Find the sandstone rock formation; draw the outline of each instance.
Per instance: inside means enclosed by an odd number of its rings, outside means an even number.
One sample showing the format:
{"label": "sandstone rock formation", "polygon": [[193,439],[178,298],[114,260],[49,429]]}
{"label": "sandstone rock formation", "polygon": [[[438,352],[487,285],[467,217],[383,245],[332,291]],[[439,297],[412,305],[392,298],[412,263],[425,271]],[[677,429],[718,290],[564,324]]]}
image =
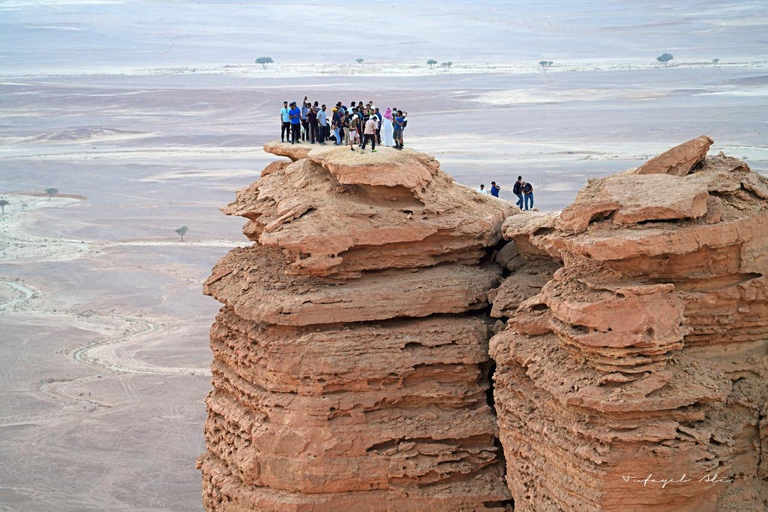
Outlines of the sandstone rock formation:
{"label": "sandstone rock formation", "polygon": [[487,257],[500,238],[502,221],[512,212],[509,204],[454,183],[433,158],[408,150],[400,152],[385,147],[376,154],[353,153],[346,149],[270,144],[264,149],[292,160],[269,164],[258,181],[240,193],[225,211],[248,219],[243,232],[256,244],[229,252],[217,265],[204,290],[224,304],[211,330],[213,389],[207,400],[208,418],[205,429],[207,451],[197,462],[203,474],[203,501],[207,510],[324,511],[483,511],[508,509],[509,491],[505,485],[495,419],[488,403],[490,319],[486,315],[489,291],[498,285],[502,269]]}
{"label": "sandstone rock formation", "polygon": [[502,229],[509,243],[495,256],[512,274],[492,295],[494,316],[509,319],[506,328],[492,339],[490,347],[495,363],[495,404],[507,466],[507,480],[518,511],[739,511],[768,509],[768,186],[768,181],[739,160],[720,155],[704,159],[711,140],[702,136],[655,158],[637,170],[589,182],[569,208],[554,214],[525,213],[508,218]]}

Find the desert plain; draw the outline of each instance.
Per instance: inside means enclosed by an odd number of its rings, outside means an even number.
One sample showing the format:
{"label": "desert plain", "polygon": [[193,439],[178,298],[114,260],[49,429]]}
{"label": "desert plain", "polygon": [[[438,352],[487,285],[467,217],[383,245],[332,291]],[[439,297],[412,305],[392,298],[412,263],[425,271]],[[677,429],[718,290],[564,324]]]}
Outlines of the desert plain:
{"label": "desert plain", "polygon": [[[240,232],[241,219],[227,217],[217,210],[233,199],[235,190],[249,185],[274,157],[263,152],[262,144],[279,136],[278,113],[283,100],[365,101],[409,111],[405,145],[434,155],[458,182],[473,188],[496,180],[506,200],[518,174],[535,185],[536,207],[547,212],[567,206],[588,180],[637,166],[664,149],[705,133],[716,141],[711,151],[739,157],[760,173],[768,173],[768,42],[768,9],[759,2],[683,2],[667,10],[650,2],[615,2],[603,10],[591,2],[567,9],[555,1],[537,5],[449,2],[434,10],[424,1],[411,6],[308,3],[288,8],[279,3],[249,6],[214,3],[6,2],[0,4],[0,199],[8,200],[0,225],[0,511],[77,510],[202,511],[195,459],[203,450],[204,398],[210,387],[208,330],[220,305],[200,292],[213,264],[232,248],[249,242]],[[336,13],[357,13],[366,30],[328,30]],[[452,67],[430,69],[424,62],[431,57],[453,61]],[[676,55],[669,67],[656,64],[655,57],[667,49]],[[276,59],[266,70],[252,62],[264,52]],[[183,226],[190,228],[183,241],[173,230]],[[537,65],[543,57],[555,62],[546,70]],[[286,36],[286,19],[299,27]],[[665,190],[642,190],[642,194],[664,194]],[[43,190],[53,187],[60,192],[50,197]]]}

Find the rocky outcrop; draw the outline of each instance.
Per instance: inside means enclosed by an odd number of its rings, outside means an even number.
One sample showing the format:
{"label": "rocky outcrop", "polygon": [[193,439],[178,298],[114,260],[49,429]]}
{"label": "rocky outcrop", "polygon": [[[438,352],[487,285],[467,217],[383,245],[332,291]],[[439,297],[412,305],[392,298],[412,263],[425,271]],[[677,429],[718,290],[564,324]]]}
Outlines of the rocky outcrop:
{"label": "rocky outcrop", "polygon": [[489,405],[488,292],[497,286],[503,269],[487,256],[501,238],[501,224],[512,211],[508,204],[454,183],[433,158],[408,150],[400,152],[385,147],[375,154],[352,153],[347,149],[270,144],[264,149],[292,160],[269,164],[255,184],[240,192],[224,212],[248,218],[243,232],[256,244],[229,252],[215,267],[204,291],[225,304],[211,330],[213,389],[207,400],[206,451],[197,462],[203,474],[203,501],[207,510],[334,511],[443,511],[506,510],[509,493],[504,481],[495,419]]}
{"label": "rocky outcrop", "polygon": [[509,243],[496,257],[512,274],[493,295],[493,315],[509,319],[506,328],[491,340],[491,353],[496,362],[495,403],[507,467],[506,477],[518,511],[581,511],[764,510],[768,501],[768,418],[768,191],[768,181],[737,160],[721,155],[704,159],[711,140],[703,136],[660,155],[635,171],[590,181],[571,206],[555,214],[528,213],[509,217],[502,228]]}
{"label": "rocky outcrop", "polygon": [[634,174],[667,174],[677,176],[685,176],[696,166],[703,162],[709,149],[713,143],[712,139],[703,135],[702,136],[677,146],[653,158],[635,170],[631,171]]}

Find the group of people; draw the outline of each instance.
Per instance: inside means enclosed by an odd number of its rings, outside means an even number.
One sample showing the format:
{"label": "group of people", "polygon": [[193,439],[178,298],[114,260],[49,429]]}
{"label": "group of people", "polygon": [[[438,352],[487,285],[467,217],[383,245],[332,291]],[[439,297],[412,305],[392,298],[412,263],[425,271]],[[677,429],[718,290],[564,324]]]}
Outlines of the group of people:
{"label": "group of people", "polygon": [[376,144],[400,149],[404,148],[403,133],[407,125],[407,112],[394,108],[387,108],[383,113],[370,101],[366,103],[352,101],[349,107],[340,102],[329,112],[326,105],[318,102],[311,103],[305,96],[300,109],[296,102],[285,102],[280,112],[281,126],[281,142],[299,143],[303,141],[325,145],[333,134],[334,145],[349,144],[350,150],[355,151],[356,147],[363,151],[370,141],[372,152],[376,152]]}
{"label": "group of people", "polygon": [[[527,211],[533,209],[534,203],[533,187],[531,183],[523,181],[522,176],[518,176],[517,180],[513,187],[513,194],[517,196],[518,200],[516,204],[520,209]],[[502,188],[493,181],[491,183],[490,196],[499,197],[499,193]],[[489,192],[485,188],[484,184],[481,184],[477,192],[486,196]]]}

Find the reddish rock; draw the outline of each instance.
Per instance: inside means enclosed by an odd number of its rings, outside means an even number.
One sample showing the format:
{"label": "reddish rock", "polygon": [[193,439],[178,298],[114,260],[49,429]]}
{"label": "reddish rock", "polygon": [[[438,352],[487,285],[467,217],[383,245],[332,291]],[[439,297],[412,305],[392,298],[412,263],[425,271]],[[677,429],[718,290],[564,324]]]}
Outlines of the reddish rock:
{"label": "reddish rock", "polygon": [[509,511],[509,491],[504,482],[496,422],[488,401],[490,360],[488,352],[491,320],[487,313],[489,292],[499,284],[503,269],[489,257],[501,236],[501,225],[512,206],[454,183],[433,158],[410,151],[383,150],[373,155],[352,154],[349,150],[273,144],[264,148],[294,161],[268,165],[259,181],[241,192],[225,212],[248,218],[244,233],[257,244],[231,251],[215,267],[203,291],[225,304],[211,329],[213,388],[207,399],[206,453],[197,460],[203,476],[203,503],[207,510],[334,511],[342,510],[395,511]]}
{"label": "reddish rock", "polygon": [[[740,161],[721,155],[703,160],[711,140],[702,137],[657,157],[637,173],[593,180],[561,214],[516,215],[506,220],[502,231],[528,261],[491,294],[494,314],[509,318],[506,329],[492,338],[489,350],[496,362],[494,395],[501,440],[507,463],[507,480],[518,511],[578,510],[582,511],[763,510],[768,502],[764,449],[768,443],[765,417],[768,389],[768,181]],[[535,295],[525,293],[528,272],[539,266],[561,265]],[[645,192],[662,188],[664,197]]]}
{"label": "reddish rock", "polygon": [[703,135],[672,148],[658,155],[633,171],[633,173],[642,175],[649,174],[667,174],[677,176],[685,176],[697,165],[701,163],[705,158],[710,147],[713,143],[712,139]]}
{"label": "reddish rock", "polygon": [[690,182],[678,177],[664,174],[657,174],[652,176],[629,175],[590,180],[589,185],[580,191],[574,203],[562,211],[556,224],[559,229],[576,233],[586,230],[590,222],[597,219],[609,218],[614,225],[628,225],[651,221],[696,218],[701,217],[707,213],[708,190],[704,185]]}
{"label": "reddish rock", "polygon": [[337,275],[354,276],[369,270],[433,266],[445,262],[476,264],[485,253],[485,248],[496,244],[501,238],[501,223],[514,209],[509,203],[476,193],[467,187],[456,185],[450,176],[441,171],[433,158],[411,151],[400,152],[386,147],[374,155],[354,153],[345,148],[315,148],[304,157],[289,145],[277,144],[264,148],[277,154],[291,153],[296,161],[271,170],[250,187],[238,192],[236,201],[224,209],[226,214],[243,216],[249,220],[244,229],[246,235],[260,245],[283,248],[292,263],[290,273],[323,276]]}

